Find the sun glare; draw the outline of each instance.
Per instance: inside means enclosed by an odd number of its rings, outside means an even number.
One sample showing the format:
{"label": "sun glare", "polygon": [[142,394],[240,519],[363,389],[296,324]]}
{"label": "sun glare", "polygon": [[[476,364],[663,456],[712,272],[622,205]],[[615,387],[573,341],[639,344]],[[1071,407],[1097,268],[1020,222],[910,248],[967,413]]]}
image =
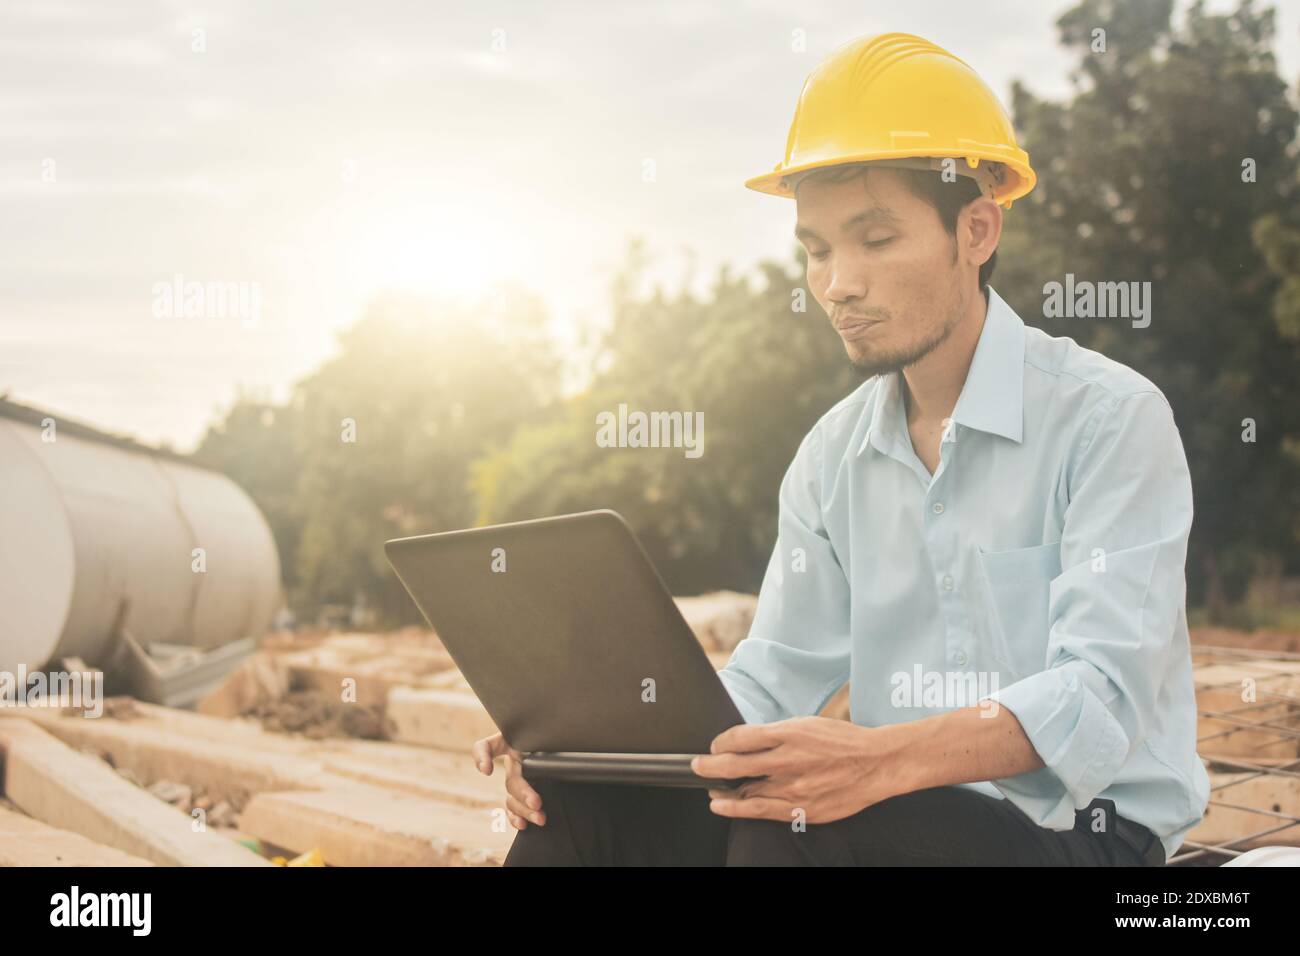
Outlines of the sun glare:
{"label": "sun glare", "polygon": [[349,262],[354,282],[366,292],[405,291],[432,296],[465,298],[482,295],[495,283],[513,278],[512,265],[517,262],[509,243],[499,237],[504,231],[468,221],[460,217],[450,218],[443,211],[425,216],[402,215],[383,218],[370,227],[360,230],[353,240],[354,253]]}

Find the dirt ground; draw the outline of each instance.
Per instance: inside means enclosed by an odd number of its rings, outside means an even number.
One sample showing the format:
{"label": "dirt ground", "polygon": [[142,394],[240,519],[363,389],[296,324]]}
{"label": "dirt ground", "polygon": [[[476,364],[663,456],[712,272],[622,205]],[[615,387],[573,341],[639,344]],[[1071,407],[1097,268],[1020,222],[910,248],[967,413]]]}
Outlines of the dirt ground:
{"label": "dirt ground", "polygon": [[1286,653],[1300,653],[1300,631],[1287,631],[1263,629],[1249,632],[1213,627],[1197,627],[1190,630],[1190,638],[1193,645],[1204,645],[1252,650],[1278,651]]}

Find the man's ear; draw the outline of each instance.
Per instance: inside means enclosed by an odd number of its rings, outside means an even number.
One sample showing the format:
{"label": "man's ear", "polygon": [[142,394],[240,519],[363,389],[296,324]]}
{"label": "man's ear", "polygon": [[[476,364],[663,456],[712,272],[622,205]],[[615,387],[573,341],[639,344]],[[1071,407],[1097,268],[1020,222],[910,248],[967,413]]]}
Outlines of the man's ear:
{"label": "man's ear", "polygon": [[999,244],[1003,221],[1003,209],[997,202],[986,197],[980,197],[967,204],[962,210],[958,222],[959,253],[966,262],[978,269],[993,255]]}

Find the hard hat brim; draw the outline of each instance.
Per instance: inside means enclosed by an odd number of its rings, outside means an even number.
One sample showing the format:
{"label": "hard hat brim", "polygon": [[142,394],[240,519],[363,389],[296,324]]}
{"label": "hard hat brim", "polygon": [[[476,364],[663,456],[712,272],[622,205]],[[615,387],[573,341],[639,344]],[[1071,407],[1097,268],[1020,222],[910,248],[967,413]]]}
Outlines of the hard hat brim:
{"label": "hard hat brim", "polygon": [[963,160],[971,159],[1003,163],[1010,172],[1007,183],[994,195],[996,201],[1009,207],[1012,202],[1030,192],[1036,183],[1036,177],[1022,150],[1019,156],[1006,155],[1000,151],[927,151],[920,155],[914,148],[835,157],[831,159],[794,165],[784,169],[779,165],[772,172],[753,177],[743,182],[746,187],[758,192],[790,199],[795,198],[795,193],[785,181],[787,177],[812,170],[856,163],[917,158],[953,158]]}

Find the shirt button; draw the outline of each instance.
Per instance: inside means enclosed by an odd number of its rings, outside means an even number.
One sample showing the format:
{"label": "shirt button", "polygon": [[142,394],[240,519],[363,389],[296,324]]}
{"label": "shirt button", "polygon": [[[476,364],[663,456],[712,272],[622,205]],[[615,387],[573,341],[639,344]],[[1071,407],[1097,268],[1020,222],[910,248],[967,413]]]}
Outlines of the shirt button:
{"label": "shirt button", "polygon": [[967,661],[967,655],[962,651],[958,650],[953,656],[954,662],[958,665],[964,665]]}
{"label": "shirt button", "polygon": [[944,513],[944,505],[940,502],[936,502],[932,507],[933,513],[937,515]]}
{"label": "shirt button", "polygon": [[944,590],[949,591],[953,590],[954,583],[952,577],[948,575],[945,575],[942,580],[942,585]]}

